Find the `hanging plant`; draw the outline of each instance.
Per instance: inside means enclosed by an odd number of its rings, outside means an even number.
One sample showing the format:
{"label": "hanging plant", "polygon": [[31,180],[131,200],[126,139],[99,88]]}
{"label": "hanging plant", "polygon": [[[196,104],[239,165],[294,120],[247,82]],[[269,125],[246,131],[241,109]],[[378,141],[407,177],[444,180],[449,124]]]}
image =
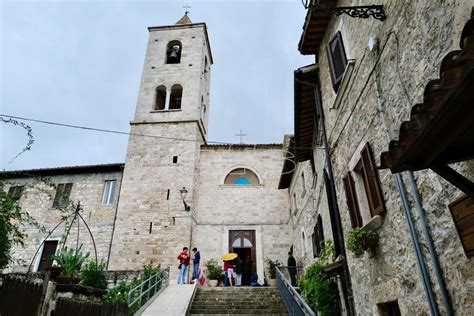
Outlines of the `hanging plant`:
{"label": "hanging plant", "polygon": [[373,249],[378,246],[379,238],[378,233],[374,230],[365,228],[354,228],[349,234],[347,238],[346,243],[347,249],[354,253],[355,256],[358,257],[362,256],[365,251],[369,251]]}

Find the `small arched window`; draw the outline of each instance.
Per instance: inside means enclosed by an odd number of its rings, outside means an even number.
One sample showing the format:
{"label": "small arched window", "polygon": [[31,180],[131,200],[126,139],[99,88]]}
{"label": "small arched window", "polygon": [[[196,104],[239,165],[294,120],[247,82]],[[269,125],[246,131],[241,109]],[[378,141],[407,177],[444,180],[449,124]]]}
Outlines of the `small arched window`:
{"label": "small arched window", "polygon": [[167,92],[166,91],[166,87],[162,85],[161,85],[157,87],[155,93],[155,104],[154,109],[157,110],[164,110],[165,108],[166,100],[166,96]]}
{"label": "small arched window", "polygon": [[244,168],[239,168],[232,170],[226,177],[223,184],[230,185],[260,185],[259,180],[256,174],[252,171],[248,169]]}
{"label": "small arched window", "polygon": [[181,42],[177,41],[172,41],[168,43],[166,53],[166,63],[169,64],[176,64],[180,63],[181,54],[182,50],[182,46]]}
{"label": "small arched window", "polygon": [[181,85],[177,84],[174,84],[171,89],[170,100],[169,109],[181,109],[181,104],[183,89]]}

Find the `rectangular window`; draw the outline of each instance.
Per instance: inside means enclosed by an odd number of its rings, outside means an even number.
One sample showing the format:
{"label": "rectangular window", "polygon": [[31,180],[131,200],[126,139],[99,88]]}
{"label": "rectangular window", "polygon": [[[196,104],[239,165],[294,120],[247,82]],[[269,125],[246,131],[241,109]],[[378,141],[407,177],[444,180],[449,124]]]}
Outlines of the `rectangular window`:
{"label": "rectangular window", "polygon": [[330,41],[326,48],[331,78],[334,91],[337,92],[345,71],[347,64],[347,58],[345,52],[344,46],[341,33],[337,32]]}
{"label": "rectangular window", "polygon": [[301,196],[304,197],[306,193],[306,187],[305,182],[304,171],[301,175],[302,191]]}
{"label": "rectangular window", "polygon": [[350,217],[352,226],[352,228],[362,227],[363,223],[362,218],[360,212],[359,205],[357,200],[357,196],[352,175],[349,171],[343,179],[344,186],[346,197],[347,206],[349,210]]}
{"label": "rectangular window", "polygon": [[102,202],[103,205],[108,205],[112,204],[114,196],[115,188],[116,184],[116,180],[108,180],[106,181],[105,181],[103,197]]}
{"label": "rectangular window", "polygon": [[314,225],[313,240],[313,254],[315,258],[320,256],[324,242],[324,235],[322,223],[322,219],[320,215],[318,215],[317,218],[317,222],[315,226]]}
{"label": "rectangular window", "polygon": [[450,204],[449,207],[450,211],[457,231],[465,252],[468,257],[474,256],[474,199],[467,196],[465,196]]}
{"label": "rectangular window", "polygon": [[65,207],[68,205],[70,193],[71,193],[72,185],[74,184],[70,183],[62,183],[64,184],[59,184],[57,185],[55,197],[53,203],[53,207]]}
{"label": "rectangular window", "polygon": [[380,310],[380,315],[385,316],[401,316],[401,314],[398,303],[397,301],[391,301],[393,302],[381,303],[383,304],[378,304],[379,312]]}
{"label": "rectangular window", "polygon": [[357,168],[360,172],[363,179],[364,186],[367,197],[370,213],[372,217],[381,214],[385,212],[385,207],[380,184],[372,152],[368,142],[364,147],[361,152],[361,159],[358,163]]}
{"label": "rectangular window", "polygon": [[8,195],[12,198],[18,201],[21,198],[23,190],[24,190],[24,186],[13,186],[9,188]]}
{"label": "rectangular window", "polygon": [[173,156],[173,163],[177,163],[178,161],[178,156]]}

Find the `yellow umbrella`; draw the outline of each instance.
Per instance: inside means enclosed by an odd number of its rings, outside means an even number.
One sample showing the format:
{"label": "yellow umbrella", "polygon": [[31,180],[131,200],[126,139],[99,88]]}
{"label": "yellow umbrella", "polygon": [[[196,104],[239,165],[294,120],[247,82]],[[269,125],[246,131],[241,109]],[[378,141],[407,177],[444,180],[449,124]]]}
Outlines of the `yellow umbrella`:
{"label": "yellow umbrella", "polygon": [[229,261],[234,259],[238,257],[238,254],[234,253],[227,253],[221,256],[221,260],[225,261]]}

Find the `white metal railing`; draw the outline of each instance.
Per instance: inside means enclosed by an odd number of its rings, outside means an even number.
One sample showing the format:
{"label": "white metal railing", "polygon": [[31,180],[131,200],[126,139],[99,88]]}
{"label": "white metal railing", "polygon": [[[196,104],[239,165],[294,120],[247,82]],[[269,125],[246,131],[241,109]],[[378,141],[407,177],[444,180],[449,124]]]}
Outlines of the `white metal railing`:
{"label": "white metal railing", "polygon": [[285,274],[289,273],[288,269],[295,269],[297,268],[280,267],[276,267],[277,288],[282,298],[286,308],[290,316],[316,316],[317,314],[311,309],[298,292],[291,284],[282,271],[285,270]]}
{"label": "white metal railing", "polygon": [[148,278],[144,280],[138,285],[133,288],[128,292],[127,303],[129,307],[130,307],[138,303],[137,309],[144,305],[147,301],[161,289],[165,287],[168,284],[162,282],[169,279],[169,267],[168,267],[153,274]]}

